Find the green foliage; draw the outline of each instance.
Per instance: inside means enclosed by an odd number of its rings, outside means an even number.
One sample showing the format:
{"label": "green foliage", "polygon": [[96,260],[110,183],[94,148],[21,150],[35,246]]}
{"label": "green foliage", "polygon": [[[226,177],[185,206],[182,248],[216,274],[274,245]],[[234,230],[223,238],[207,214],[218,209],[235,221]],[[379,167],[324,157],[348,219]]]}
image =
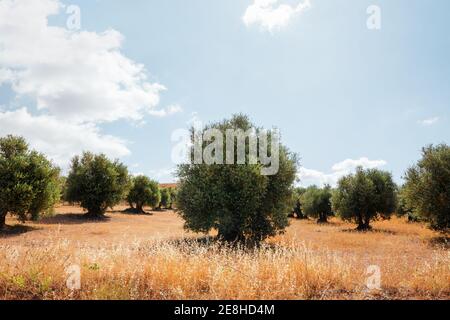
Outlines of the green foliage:
{"label": "green foliage", "polygon": [[60,176],[59,180],[60,190],[60,200],[65,201],[67,201],[67,177],[63,176]]}
{"label": "green foliage", "polygon": [[20,220],[24,221],[29,218],[38,219],[42,214],[51,213],[54,205],[59,200],[60,194],[59,169],[55,166],[41,154],[34,151],[30,151],[26,142],[22,137],[8,136],[0,139],[0,228],[4,227],[5,218],[8,213],[18,216]]}
{"label": "green foliage", "polygon": [[450,225],[450,148],[447,144],[443,144],[436,146],[429,146],[423,149],[422,156],[418,163],[407,171],[405,176],[406,184],[405,182],[403,193],[406,206],[412,210],[413,214],[429,222],[432,228],[439,230],[448,232]]}
{"label": "green foliage", "polygon": [[333,208],[343,220],[357,222],[359,230],[365,230],[370,229],[370,221],[375,219],[382,218],[387,219],[395,211],[397,204],[396,186],[392,179],[392,175],[387,172],[375,169],[364,170],[358,167],[356,174],[352,174],[342,178],[339,182],[337,190],[334,193],[332,199]]}
{"label": "green foliage", "polygon": [[127,168],[117,160],[112,163],[104,154],[96,155],[88,152],[84,152],[82,157],[76,156],[72,161],[70,172],[67,181],[67,201],[79,203],[81,206],[88,211],[88,215],[95,217],[103,216],[107,209],[117,204],[124,198],[129,186],[129,180]]}
{"label": "green foliage", "polygon": [[[217,229],[220,238],[226,241],[248,241],[252,243],[257,243],[268,237],[273,236],[284,231],[288,224],[289,202],[292,196],[292,186],[296,176],[297,162],[295,155],[291,154],[285,147],[281,146],[280,151],[280,164],[278,173],[271,176],[261,175],[262,163],[249,164],[248,159],[248,143],[246,149],[247,164],[208,165],[204,164],[185,164],[178,167],[178,176],[180,180],[177,198],[178,211],[185,221],[185,228],[197,232],[208,232],[212,229]],[[245,131],[253,127],[249,120],[246,116],[239,115],[219,123],[212,124],[207,128],[216,128],[223,132],[227,129],[241,129]]]}
{"label": "green foliage", "polygon": [[290,204],[291,211],[289,217],[293,218],[295,217],[298,219],[307,219],[307,215],[303,212],[301,200],[301,197],[307,189],[299,187],[298,188],[294,188],[291,199]]}
{"label": "green foliage", "polygon": [[178,189],[176,188],[169,188],[170,196],[170,202],[169,209],[173,209],[176,205],[177,197],[178,193]]}
{"label": "green foliage", "polygon": [[149,206],[153,208],[157,207],[161,200],[161,195],[158,183],[152,180],[145,176],[138,176],[132,179],[132,186],[127,196],[127,200],[132,208],[136,208],[137,212],[144,212],[143,207],[145,206]]}
{"label": "green foliage", "polygon": [[38,220],[42,214],[50,215],[53,214],[53,207],[61,199],[61,183],[59,175],[60,174],[60,170],[52,165],[42,154],[32,153],[30,170],[32,173],[34,183],[35,196],[30,207],[31,220]]}
{"label": "green foliage", "polygon": [[419,215],[415,213],[413,209],[407,204],[406,197],[405,188],[401,187],[398,192],[398,199],[397,204],[396,215],[399,217],[407,217],[409,222],[417,222],[421,221],[421,219]]}
{"label": "green foliage", "polygon": [[160,205],[160,209],[161,207],[168,208],[170,205],[171,201],[171,197],[170,190],[167,188],[165,188],[161,190],[161,196]]}
{"label": "green foliage", "polygon": [[330,186],[326,186],[323,188],[319,188],[316,186],[308,187],[301,197],[301,201],[304,214],[311,217],[318,218],[318,223],[325,223],[328,221],[328,217],[334,212],[332,212],[331,199],[332,195]]}

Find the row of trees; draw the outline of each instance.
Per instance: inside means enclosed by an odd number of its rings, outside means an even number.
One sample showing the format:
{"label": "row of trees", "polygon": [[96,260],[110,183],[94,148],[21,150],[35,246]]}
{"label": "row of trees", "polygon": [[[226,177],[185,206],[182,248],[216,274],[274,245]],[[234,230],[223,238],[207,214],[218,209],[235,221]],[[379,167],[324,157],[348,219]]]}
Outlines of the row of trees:
{"label": "row of trees", "polygon": [[[262,176],[258,174],[263,163],[240,165],[207,165],[185,164],[179,166],[178,175],[180,179],[178,203],[181,215],[186,221],[185,228],[198,232],[208,232],[215,228],[222,239],[229,241],[245,241],[258,242],[266,238],[283,232],[288,223],[289,210],[293,207],[294,214],[299,218],[316,217],[319,222],[326,222],[329,215],[335,214],[345,220],[355,222],[359,231],[370,229],[370,222],[377,219],[387,219],[395,212],[410,212],[411,216],[417,216],[430,223],[433,228],[446,232],[449,228],[450,207],[450,147],[444,144],[437,146],[429,146],[423,150],[423,157],[418,164],[408,170],[404,178],[406,182],[400,189],[393,181],[392,175],[388,172],[375,169],[366,170],[359,168],[353,173],[340,179],[337,188],[333,190],[328,186],[324,188],[313,187],[306,189],[293,189],[297,167],[297,157],[281,144],[279,172],[273,176]],[[255,127],[245,115],[238,115],[229,120],[210,124],[207,128],[216,128],[222,131],[229,129],[240,129],[244,132]]]}
{"label": "row of trees", "polygon": [[119,204],[122,200],[126,199],[130,206],[129,212],[138,213],[144,213],[144,206],[148,206],[154,209],[172,208],[174,202],[176,197],[176,190],[172,188],[160,188],[158,182],[154,181],[143,175],[132,177],[128,174],[127,168],[117,160],[111,161],[104,154],[96,155],[86,151],[81,157],[77,156],[73,159],[71,167],[66,183],[67,188],[64,194],[64,199],[69,202],[78,204],[87,210],[87,217],[98,218],[103,216],[107,209]]}
{"label": "row of trees", "polygon": [[130,204],[131,212],[144,213],[144,206],[149,206],[155,209],[172,208],[176,199],[176,190],[172,188],[159,188],[158,183],[144,176],[133,177],[129,175],[127,167],[118,161],[111,161],[104,154],[97,155],[87,152],[81,156],[76,156],[72,161],[70,172],[67,178],[60,176],[60,170],[49,161],[43,154],[30,150],[24,138],[11,136],[0,138],[0,229],[4,228],[7,214],[15,215],[22,221],[39,219],[41,215],[52,214],[54,205],[62,199],[69,202],[78,204],[87,211],[86,217],[98,218],[103,216],[107,210],[125,200]]}
{"label": "row of trees", "polygon": [[327,185],[323,188],[319,188],[316,186],[312,186],[308,188],[297,188],[293,190],[292,206],[293,208],[290,217],[297,217],[298,219],[317,218],[317,223],[327,223],[329,216],[333,215],[331,200],[332,195],[331,191],[331,187]]}
{"label": "row of trees", "polygon": [[[336,189],[311,187],[307,189],[294,189],[298,164],[297,156],[280,144],[278,173],[270,176],[261,175],[262,163],[238,165],[183,164],[178,167],[179,187],[175,190],[160,190],[157,183],[143,176],[131,178],[126,167],[118,161],[111,161],[106,156],[86,153],[73,159],[68,177],[62,182],[58,169],[41,154],[30,150],[22,138],[10,136],[0,139],[0,228],[4,226],[6,213],[17,215],[21,220],[34,219],[50,211],[63,193],[66,201],[78,203],[87,210],[88,217],[102,217],[107,209],[126,199],[134,212],[141,213],[146,205],[154,208],[171,207],[176,200],[178,212],[185,221],[185,228],[197,232],[208,232],[213,229],[217,230],[220,238],[227,241],[246,241],[257,243],[266,238],[283,232],[289,223],[287,212],[293,207],[298,218],[313,217],[324,223],[332,213],[346,220],[355,222],[360,230],[367,230],[374,219],[388,218],[395,212],[407,214],[430,223],[433,228],[444,231],[449,230],[450,200],[450,147],[445,144],[424,148],[422,159],[406,173],[404,187],[397,188],[390,173],[374,169],[365,170],[359,167],[355,173],[341,178]],[[222,131],[229,129],[247,131],[255,127],[245,115],[236,115],[232,119],[210,124],[207,128],[216,128]],[[269,135],[267,143],[270,149],[271,139]],[[238,154],[235,143],[234,156]],[[226,141],[223,152],[227,149]]]}
{"label": "row of trees", "polygon": [[379,218],[386,219],[390,217],[397,209],[397,187],[393,181],[391,174],[387,172],[374,169],[365,170],[361,167],[357,169],[355,174],[351,174],[340,179],[337,188],[333,190],[329,185],[322,188],[314,186],[305,189],[301,188],[296,189],[293,200],[295,204],[292,216],[295,214],[299,219],[304,219],[309,217],[318,218],[317,223],[326,223],[329,216],[337,215],[344,220],[355,222],[358,226],[357,230],[366,230],[370,229],[370,222]]}
{"label": "row of trees", "polygon": [[163,207],[167,209],[173,209],[176,199],[177,193],[176,188],[160,188],[157,182],[148,178],[148,177],[141,175],[131,179],[131,187],[127,197],[127,200],[131,208],[130,212],[139,213],[145,213],[144,206],[151,207],[156,210],[161,210]]}
{"label": "row of trees", "polygon": [[154,181],[143,175],[134,177],[129,175],[127,168],[117,160],[111,161],[104,154],[96,155],[86,151],[81,157],[77,156],[72,160],[71,168],[66,181],[66,189],[63,195],[64,199],[71,203],[77,203],[87,211],[87,216],[94,218],[101,218],[109,207],[110,209],[125,199],[129,204],[131,208],[127,212],[138,213],[145,213],[144,208],[146,206],[161,210],[163,207],[170,209],[172,208],[176,199],[176,188],[160,188],[158,182]]}
{"label": "row of trees", "polygon": [[421,221],[428,222],[433,229],[448,232],[450,224],[450,147],[444,144],[436,146],[429,146],[423,149],[422,158],[416,165],[408,169],[404,177],[405,184],[399,187],[395,185],[390,173],[374,169],[369,170],[357,169],[356,173],[343,177],[338,183],[337,189],[332,190],[328,185],[321,189],[315,186],[307,188],[298,188],[294,190],[292,216],[302,219],[309,217],[318,218],[318,222],[326,222],[328,216],[336,214],[343,219],[357,223],[359,231],[370,229],[370,221],[390,218],[394,213],[400,216],[407,216],[410,221]]}

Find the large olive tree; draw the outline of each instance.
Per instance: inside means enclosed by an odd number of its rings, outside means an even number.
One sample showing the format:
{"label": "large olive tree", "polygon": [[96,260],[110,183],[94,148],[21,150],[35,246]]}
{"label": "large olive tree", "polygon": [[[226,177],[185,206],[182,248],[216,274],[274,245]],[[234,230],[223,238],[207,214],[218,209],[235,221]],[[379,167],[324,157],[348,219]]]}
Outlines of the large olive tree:
{"label": "large olive tree", "polygon": [[358,223],[358,230],[366,230],[370,229],[370,221],[380,218],[386,219],[390,217],[397,207],[397,199],[396,186],[390,173],[376,169],[371,169],[365,170],[360,167],[355,174],[351,174],[340,179],[336,190],[333,195],[332,200],[333,208],[342,219]]}
{"label": "large olive tree", "polygon": [[97,218],[103,217],[107,209],[116,205],[125,198],[126,191],[129,187],[129,178],[127,168],[117,160],[112,162],[104,154],[96,155],[85,151],[81,157],[77,156],[72,160],[71,168],[67,181],[67,200],[70,202],[79,203],[83,208],[87,210],[87,217]]}
{"label": "large olive tree", "polygon": [[41,154],[30,150],[26,142],[22,137],[8,136],[0,139],[0,230],[5,227],[6,215],[9,213],[17,216],[20,220],[24,221],[30,218],[35,220],[39,218],[41,214],[51,212],[55,203],[59,200],[60,194],[59,169],[55,166]]}
{"label": "large olive tree", "polygon": [[418,163],[407,171],[405,177],[406,182],[402,191],[406,207],[410,209],[414,215],[429,222],[432,228],[443,231],[448,231],[450,227],[450,148],[447,144],[442,144],[437,146],[429,146],[423,149],[422,156]]}
{"label": "large olive tree", "polygon": [[[295,155],[291,154],[284,146],[280,146],[279,159],[279,169],[277,173],[272,175],[263,175],[261,169],[265,166],[259,160],[255,163],[251,164],[249,160],[249,142],[245,146],[245,163],[238,164],[236,145],[234,145],[234,164],[194,164],[194,159],[188,164],[179,165],[178,170],[179,184],[177,198],[177,206],[180,214],[185,221],[185,227],[196,232],[208,232],[213,229],[218,231],[219,238],[228,242],[247,241],[251,243],[258,243],[264,239],[282,232],[288,225],[289,202],[292,196],[293,183],[296,175],[297,163]],[[231,119],[209,125],[202,130],[213,129],[224,134],[229,129],[247,131],[254,127],[247,117],[242,115],[236,115]],[[232,142],[224,139],[223,150],[225,155],[227,145]],[[192,138],[195,145],[194,134]]]}

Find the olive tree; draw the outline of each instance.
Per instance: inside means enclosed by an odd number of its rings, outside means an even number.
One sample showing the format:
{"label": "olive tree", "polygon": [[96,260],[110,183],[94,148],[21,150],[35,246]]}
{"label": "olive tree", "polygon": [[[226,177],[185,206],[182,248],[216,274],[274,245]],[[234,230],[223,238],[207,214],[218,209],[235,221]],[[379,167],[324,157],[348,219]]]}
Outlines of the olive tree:
{"label": "olive tree", "polygon": [[413,214],[424,220],[428,221],[434,229],[448,232],[450,225],[450,147],[445,144],[435,146],[431,145],[423,149],[422,153],[422,157],[415,166],[411,167],[406,173],[405,178],[406,182],[403,188],[402,194],[404,198],[406,206],[412,210]]}
{"label": "olive tree", "polygon": [[[185,221],[185,227],[191,231],[207,233],[213,229],[218,230],[218,236],[221,240],[232,242],[243,241],[256,244],[268,237],[281,233],[288,225],[288,218],[289,204],[296,175],[297,163],[296,156],[290,153],[284,146],[280,145],[279,160],[279,167],[277,173],[272,175],[262,175],[262,169],[265,165],[259,160],[250,164],[249,157],[249,143],[245,143],[245,163],[238,164],[236,144],[230,146],[231,141],[223,140],[223,151],[225,155],[228,144],[230,150],[234,150],[234,164],[195,164],[193,156],[189,164],[179,165],[177,172],[179,179],[177,203],[179,213]],[[257,130],[246,116],[238,115],[231,119],[209,125],[202,129],[201,133],[208,129],[216,129],[221,133],[225,133],[229,129],[247,131],[253,128]],[[193,130],[192,141],[195,145],[195,134]],[[269,147],[272,140],[271,136],[268,140]],[[220,153],[218,148],[215,152]]]}
{"label": "olive tree", "polygon": [[323,188],[319,188],[315,186],[308,187],[301,197],[301,201],[304,214],[311,217],[318,218],[317,223],[328,223],[328,218],[332,213],[331,199],[332,195],[330,186],[326,186]]}
{"label": "olive tree", "polygon": [[167,188],[163,188],[161,191],[161,197],[159,205],[159,209],[163,208],[161,207],[168,208],[170,205],[171,201],[171,197],[170,190]]}
{"label": "olive tree", "polygon": [[172,186],[169,190],[170,194],[170,202],[169,209],[173,209],[176,204],[178,191],[177,188],[173,187]]}
{"label": "olive tree", "polygon": [[421,221],[421,217],[409,206],[406,199],[406,194],[405,189],[406,188],[402,187],[398,189],[398,194],[397,198],[398,198],[397,204],[396,215],[399,217],[407,217],[409,222],[417,222]]}
{"label": "olive tree", "polygon": [[292,218],[303,219],[307,219],[307,215],[304,213],[302,204],[301,199],[301,197],[306,190],[305,188],[298,187],[293,189],[292,195],[290,203],[290,207],[291,211],[290,210],[289,217]]}
{"label": "olive tree", "polygon": [[56,167],[40,153],[30,150],[27,143],[23,138],[10,135],[0,139],[0,230],[5,227],[6,216],[8,213],[16,216],[23,222],[30,218],[36,220],[43,214],[51,212],[55,203],[59,201],[60,193],[59,174],[60,170]]}
{"label": "olive tree", "polygon": [[332,204],[335,211],[343,220],[352,221],[358,223],[358,230],[366,230],[370,229],[370,221],[380,218],[385,219],[389,218],[396,209],[397,203],[397,199],[396,186],[390,173],[376,169],[371,169],[365,170],[359,166],[355,174],[351,174],[340,179],[337,188],[332,197]]}
{"label": "olive tree", "polygon": [[61,198],[61,190],[62,186],[59,178],[60,170],[52,165],[43,155],[38,155],[34,158],[37,162],[31,161],[33,164],[31,169],[33,173],[35,195],[29,210],[31,220],[35,221],[39,220],[42,215],[49,215],[53,214],[55,204],[59,202]]}
{"label": "olive tree", "polygon": [[131,183],[132,185],[127,197],[127,200],[134,211],[138,213],[143,213],[145,212],[143,208],[145,206],[149,206],[155,208],[159,205],[161,198],[158,182],[151,180],[147,177],[142,175],[133,178]]}
{"label": "olive tree", "polygon": [[81,157],[77,156],[73,158],[69,174],[67,180],[67,201],[74,203],[79,203],[87,212],[86,217],[99,218],[103,217],[107,209],[116,205],[125,198],[126,191],[129,187],[129,180],[127,168],[117,160],[113,161],[109,160],[104,154],[96,155],[86,151]]}

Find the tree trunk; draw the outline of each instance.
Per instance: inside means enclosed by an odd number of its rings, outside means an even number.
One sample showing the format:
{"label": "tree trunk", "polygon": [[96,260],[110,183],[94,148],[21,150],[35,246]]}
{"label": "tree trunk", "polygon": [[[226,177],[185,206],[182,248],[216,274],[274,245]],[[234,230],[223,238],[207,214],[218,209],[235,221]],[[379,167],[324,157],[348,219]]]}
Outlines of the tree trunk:
{"label": "tree trunk", "polygon": [[99,208],[90,208],[86,214],[85,215],[87,218],[92,219],[100,219],[104,217],[104,211],[103,211]]}
{"label": "tree trunk", "polygon": [[358,225],[357,230],[362,231],[366,229],[364,229],[365,227],[362,214],[359,214],[358,217]]}
{"label": "tree trunk", "polygon": [[139,204],[141,203],[137,204],[136,209],[137,213],[145,213],[144,209],[143,208],[143,204]]}
{"label": "tree trunk", "polygon": [[369,218],[365,218],[365,220],[361,215],[359,218],[359,224],[357,230],[360,231],[367,231],[372,229],[370,225],[370,220]]}
{"label": "tree trunk", "polygon": [[220,239],[227,242],[231,243],[235,243],[241,241],[243,237],[237,231],[229,232],[225,233],[225,232],[219,230],[218,237]]}
{"label": "tree trunk", "polygon": [[319,214],[319,218],[317,222],[317,223],[322,224],[322,223],[326,223],[328,222],[327,217],[327,215],[322,213]]}
{"label": "tree trunk", "polygon": [[364,226],[365,230],[369,230],[371,229],[370,222],[370,218],[368,218],[366,217],[364,224]]}

